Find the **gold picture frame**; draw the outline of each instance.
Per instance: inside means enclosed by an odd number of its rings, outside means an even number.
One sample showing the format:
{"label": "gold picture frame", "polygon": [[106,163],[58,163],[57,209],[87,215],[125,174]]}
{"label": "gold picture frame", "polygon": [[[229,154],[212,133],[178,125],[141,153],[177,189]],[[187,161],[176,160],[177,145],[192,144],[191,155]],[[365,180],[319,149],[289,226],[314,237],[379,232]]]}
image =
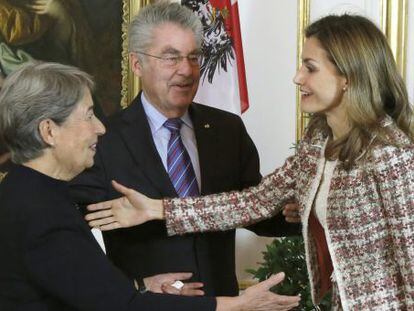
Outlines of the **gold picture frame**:
{"label": "gold picture frame", "polygon": [[121,101],[121,107],[126,108],[136,95],[141,88],[140,84],[140,80],[133,74],[130,67],[128,47],[128,26],[132,19],[139,11],[143,7],[153,2],[152,0],[123,0],[123,12],[122,35],[122,59],[121,68],[122,78]]}
{"label": "gold picture frame", "polygon": [[408,41],[407,43],[408,23],[408,0],[382,0],[381,11],[381,29],[386,36],[392,51],[401,75],[406,81],[407,75],[407,62],[406,58]]}
{"label": "gold picture frame", "polygon": [[[305,38],[304,35],[304,31],[309,24],[310,18],[310,0],[297,0],[298,11],[297,30],[297,55],[296,66],[298,70],[301,65],[301,56],[304,42]],[[300,108],[300,95],[299,87],[296,88],[296,143],[301,139],[308,122],[308,115],[302,112]]]}

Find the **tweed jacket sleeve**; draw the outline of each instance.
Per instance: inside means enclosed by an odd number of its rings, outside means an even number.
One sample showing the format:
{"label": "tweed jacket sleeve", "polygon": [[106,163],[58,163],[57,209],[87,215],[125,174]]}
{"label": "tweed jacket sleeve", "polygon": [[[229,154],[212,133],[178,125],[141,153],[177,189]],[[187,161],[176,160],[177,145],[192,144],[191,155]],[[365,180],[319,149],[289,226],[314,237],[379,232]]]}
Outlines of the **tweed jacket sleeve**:
{"label": "tweed jacket sleeve", "polygon": [[404,289],[404,292],[411,297],[406,297],[410,302],[414,301],[414,214],[413,210],[414,206],[414,151],[413,146],[397,147],[388,146],[374,152],[374,167],[379,189],[386,218],[392,239],[394,258],[400,270],[396,273],[401,275]]}
{"label": "tweed jacket sleeve", "polygon": [[298,164],[298,156],[292,156],[286,160],[284,165],[262,179],[261,183],[256,186],[251,187],[239,192],[231,192],[192,198],[164,200],[164,204],[167,230],[169,235],[181,234],[191,232],[216,231],[222,231],[248,225],[273,216],[280,211],[285,201],[294,197],[295,189],[295,174]]}

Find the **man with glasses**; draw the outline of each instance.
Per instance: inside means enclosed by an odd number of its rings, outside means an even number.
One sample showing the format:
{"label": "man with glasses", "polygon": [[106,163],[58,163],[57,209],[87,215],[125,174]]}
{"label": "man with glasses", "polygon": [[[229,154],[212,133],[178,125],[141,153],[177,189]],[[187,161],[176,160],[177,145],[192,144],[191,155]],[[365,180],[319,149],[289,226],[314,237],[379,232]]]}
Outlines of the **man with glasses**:
{"label": "man with glasses", "polygon": [[[258,183],[261,178],[257,151],[239,116],[193,102],[200,78],[200,64],[202,37],[202,25],[192,11],[176,3],[170,4],[164,2],[143,8],[133,20],[129,29],[129,45],[131,66],[135,75],[141,78],[142,90],[128,108],[107,122],[107,134],[103,136],[99,143],[94,167],[83,174],[73,182],[73,196],[78,203],[86,204],[108,200],[121,196],[111,186],[112,179],[154,198],[192,196],[241,189]],[[203,284],[193,283],[192,294],[205,294],[209,296],[230,296],[239,295],[235,269],[235,231],[168,237],[163,222],[155,221],[133,228],[116,230],[105,235],[107,253],[111,260],[129,276],[140,280],[147,276],[170,272],[193,272],[192,282],[201,282]],[[277,221],[273,220],[256,227],[257,232],[265,232],[275,235],[277,231],[286,233],[288,226],[281,215]]]}

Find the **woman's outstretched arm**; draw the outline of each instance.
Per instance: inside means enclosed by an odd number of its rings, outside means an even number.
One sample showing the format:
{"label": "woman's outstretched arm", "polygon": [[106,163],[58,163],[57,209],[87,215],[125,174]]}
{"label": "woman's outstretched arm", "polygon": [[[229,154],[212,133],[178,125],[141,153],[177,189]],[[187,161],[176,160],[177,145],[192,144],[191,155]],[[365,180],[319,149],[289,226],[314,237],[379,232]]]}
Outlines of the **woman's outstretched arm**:
{"label": "woman's outstretched arm", "polygon": [[85,217],[91,227],[98,227],[102,230],[110,230],[138,225],[151,220],[165,219],[169,235],[181,234],[189,232],[216,231],[226,230],[241,226],[245,226],[272,216],[280,212],[284,202],[295,197],[295,173],[297,169],[297,156],[293,156],[286,161],[283,167],[277,169],[271,174],[264,177],[259,185],[244,190],[198,197],[157,200],[151,199],[132,189],[126,188],[113,180],[113,185],[115,189],[124,195],[124,197],[100,203],[89,205],[88,210],[92,212]]}

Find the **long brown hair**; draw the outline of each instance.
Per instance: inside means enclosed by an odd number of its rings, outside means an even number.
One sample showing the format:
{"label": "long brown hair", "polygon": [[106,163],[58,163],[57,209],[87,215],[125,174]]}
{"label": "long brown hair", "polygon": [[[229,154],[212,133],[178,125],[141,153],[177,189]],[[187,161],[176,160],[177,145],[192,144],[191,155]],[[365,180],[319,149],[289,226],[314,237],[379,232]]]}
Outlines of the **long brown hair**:
{"label": "long brown hair", "polygon": [[[322,18],[309,25],[305,32],[306,38],[316,38],[327,53],[329,59],[336,67],[339,73],[347,79],[348,84],[344,102],[346,106],[347,115],[351,130],[347,135],[335,141],[330,139],[325,154],[327,158],[337,158],[344,163],[347,169],[352,166],[365,147],[369,146],[374,134],[378,142],[394,143],[387,138],[387,134],[380,122],[387,116],[391,117],[399,128],[412,140],[414,139],[413,122],[413,112],[409,102],[405,84],[397,69],[392,52],[383,33],[367,18],[357,15],[343,14],[345,15],[330,15]],[[332,136],[324,115],[313,115],[309,125],[309,130],[321,129]]]}

